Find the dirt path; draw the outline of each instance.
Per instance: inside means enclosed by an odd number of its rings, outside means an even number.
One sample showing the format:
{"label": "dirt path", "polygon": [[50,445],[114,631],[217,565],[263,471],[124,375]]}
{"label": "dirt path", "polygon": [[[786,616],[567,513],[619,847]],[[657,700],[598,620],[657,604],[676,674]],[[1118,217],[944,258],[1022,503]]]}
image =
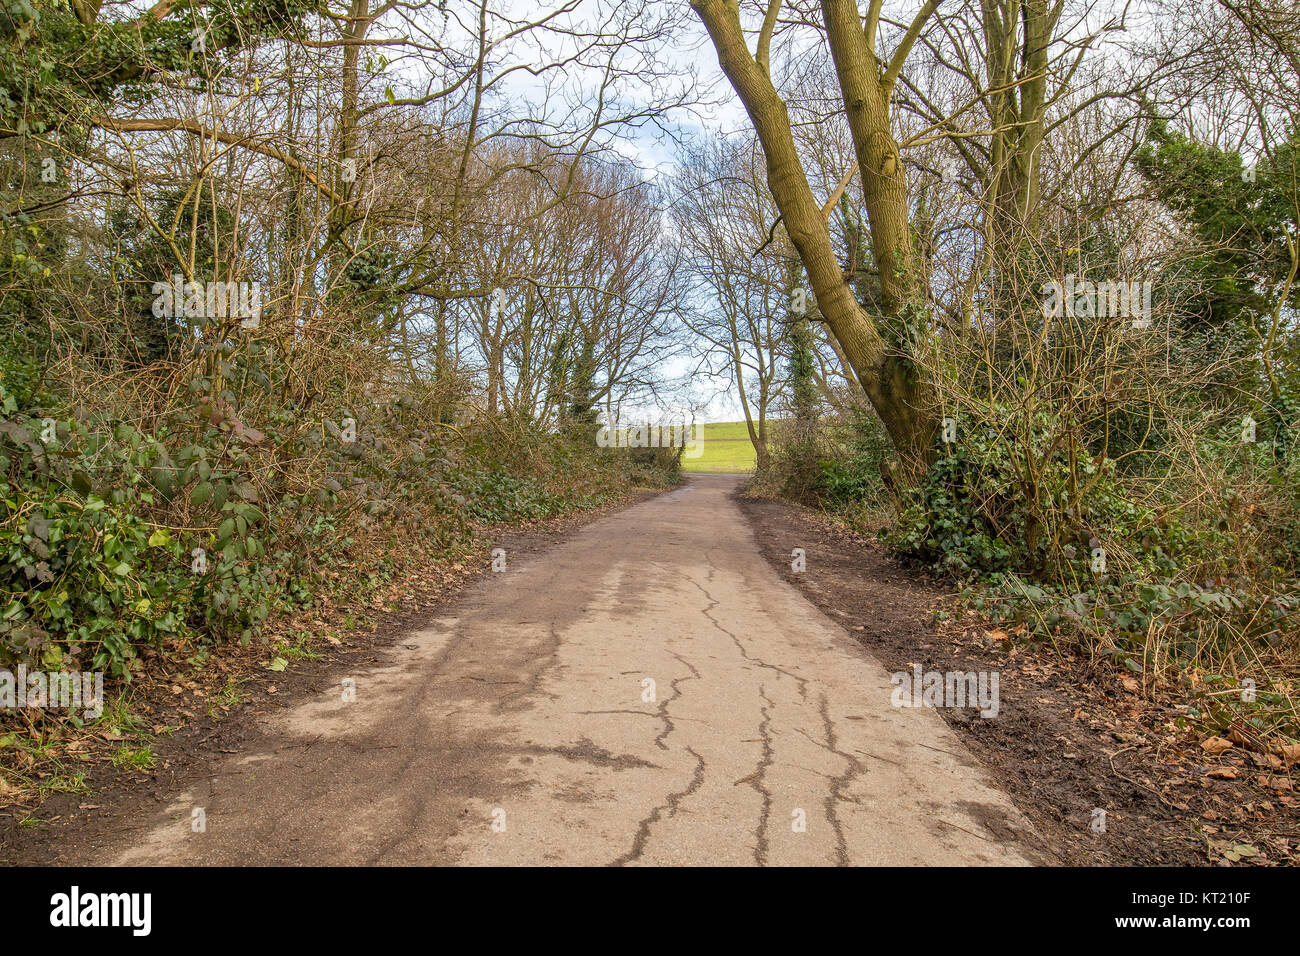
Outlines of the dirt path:
{"label": "dirt path", "polygon": [[[546,552],[507,560],[506,572],[487,575],[437,618],[382,653],[380,665],[340,677],[340,686],[264,719],[242,751],[215,765],[205,785],[177,794],[151,821],[121,815],[80,851],[81,859],[99,863],[526,864],[1017,864],[1043,861],[1033,830],[933,710],[892,707],[889,676],[848,633],[823,615],[764,561],[749,525],[729,496],[737,478],[699,475],[681,489],[594,522]],[[343,699],[342,677],[356,681],[354,703]],[[193,832],[196,807],[206,816],[206,832]]]}

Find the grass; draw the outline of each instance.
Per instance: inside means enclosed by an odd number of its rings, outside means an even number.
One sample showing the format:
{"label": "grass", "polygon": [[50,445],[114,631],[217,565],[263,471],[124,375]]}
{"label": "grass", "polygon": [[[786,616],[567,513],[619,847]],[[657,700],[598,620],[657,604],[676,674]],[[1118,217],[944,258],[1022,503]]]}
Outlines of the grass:
{"label": "grass", "polygon": [[144,746],[135,750],[126,744],[121,744],[112,757],[112,765],[117,768],[132,767],[143,771],[153,768],[155,758],[149,746]]}
{"label": "grass", "polygon": [[289,661],[304,659],[311,660],[323,659],[323,655],[311,649],[309,645],[315,636],[309,631],[305,630],[300,632],[292,632],[280,641],[276,647],[277,656],[281,657]]}
{"label": "grass", "polygon": [[91,790],[86,782],[86,774],[82,770],[68,774],[52,774],[39,782],[38,789],[42,797],[52,793],[88,794]]}
{"label": "grass", "polygon": [[132,712],[129,698],[127,694],[123,693],[106,706],[100,719],[99,723],[106,726],[115,733],[121,735],[142,733],[146,723],[139,715]]}
{"label": "grass", "polygon": [[702,454],[695,459],[683,454],[682,471],[689,473],[748,473],[753,471],[756,465],[756,453],[744,421],[706,424],[697,426],[702,446]]}
{"label": "grass", "polygon": [[210,698],[207,709],[208,717],[215,720],[220,718],[224,714],[249,698],[249,694],[240,690],[240,686],[249,679],[243,678],[237,680],[233,677],[228,677],[225,689]]}

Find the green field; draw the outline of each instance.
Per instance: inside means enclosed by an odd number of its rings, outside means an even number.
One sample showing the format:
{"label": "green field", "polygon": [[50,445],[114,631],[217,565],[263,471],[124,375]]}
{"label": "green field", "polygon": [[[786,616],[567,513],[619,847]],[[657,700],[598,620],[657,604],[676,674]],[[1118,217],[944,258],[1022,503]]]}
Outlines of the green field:
{"label": "green field", "polygon": [[724,472],[745,473],[753,471],[756,463],[756,454],[744,421],[697,425],[702,438],[703,454],[696,459],[683,455],[682,468],[684,472]]}

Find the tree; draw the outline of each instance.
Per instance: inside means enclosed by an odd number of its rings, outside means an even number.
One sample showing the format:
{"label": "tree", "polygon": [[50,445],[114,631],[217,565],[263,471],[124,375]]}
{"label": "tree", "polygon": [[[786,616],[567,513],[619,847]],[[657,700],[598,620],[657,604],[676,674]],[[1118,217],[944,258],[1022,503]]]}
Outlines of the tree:
{"label": "tree", "polygon": [[879,298],[869,312],[846,282],[833,247],[827,220],[830,213],[814,198],[793,136],[788,108],[774,85],[770,65],[771,40],[780,14],[781,0],[770,0],[753,54],[749,51],[737,0],[692,0],[692,6],[708,31],[723,70],[748,113],[766,157],[768,186],[780,211],[782,222],[805,268],[818,307],[891,438],[902,476],[915,476],[927,466],[937,425],[930,382],[919,370],[913,350],[928,333],[925,287],[915,252],[909,219],[910,197],[897,142],[891,127],[892,94],[905,59],[940,0],[926,0],[889,59],[876,55],[881,0],[873,0],[864,26],[855,3],[844,0],[823,0],[820,4],[825,35],[835,66],[839,95],[851,131],[868,219],[873,259],[879,275]]}

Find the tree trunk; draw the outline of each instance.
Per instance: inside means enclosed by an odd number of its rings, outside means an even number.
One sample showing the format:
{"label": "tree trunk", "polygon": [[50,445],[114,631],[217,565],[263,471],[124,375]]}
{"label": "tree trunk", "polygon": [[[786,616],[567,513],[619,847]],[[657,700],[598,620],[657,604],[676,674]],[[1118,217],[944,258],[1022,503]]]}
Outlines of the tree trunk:
{"label": "tree trunk", "polygon": [[876,60],[860,23],[856,4],[837,0],[823,0],[822,10],[863,181],[874,256],[880,272],[881,296],[879,315],[868,314],[846,283],[832,245],[828,225],[808,183],[794,140],[788,111],[766,73],[746,47],[736,0],[691,0],[717,50],[719,62],[749,114],[766,156],[768,184],[789,236],[803,262],[818,307],[891,438],[904,476],[915,477],[926,467],[937,423],[930,383],[909,355],[909,337],[925,319],[924,300],[908,222],[908,195],[896,143],[889,128],[888,91],[881,88]]}

